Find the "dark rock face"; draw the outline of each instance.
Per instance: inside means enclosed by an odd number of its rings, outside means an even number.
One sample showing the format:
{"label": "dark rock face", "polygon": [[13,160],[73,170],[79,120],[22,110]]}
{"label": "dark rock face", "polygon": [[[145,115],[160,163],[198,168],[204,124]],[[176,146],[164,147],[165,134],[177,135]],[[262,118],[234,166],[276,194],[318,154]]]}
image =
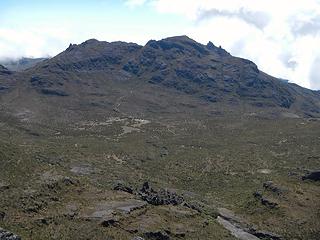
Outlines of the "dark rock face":
{"label": "dark rock face", "polygon": [[316,171],[313,171],[309,173],[302,177],[303,180],[309,180],[316,181],[320,181],[320,170]]}
{"label": "dark rock face", "polygon": [[22,239],[18,236],[12,233],[1,228],[0,229],[0,240],[20,240]]}
{"label": "dark rock face", "polygon": [[53,89],[43,88],[42,90],[41,88],[41,93],[45,94],[46,95],[60,96],[62,97],[69,96],[69,94],[61,90]]}
{"label": "dark rock face", "polygon": [[279,240],[283,239],[282,236],[266,231],[261,231],[253,230],[251,233],[260,239],[273,240]]}
{"label": "dark rock face", "polygon": [[230,55],[227,51],[220,47],[216,47],[210,40],[206,46],[208,50],[209,48],[209,50],[214,52],[221,56],[228,56]]}
{"label": "dark rock face", "polygon": [[128,63],[123,66],[123,70],[124,70],[135,75],[137,75],[139,73],[140,69],[139,65],[133,61],[129,61]]}
{"label": "dark rock face", "polygon": [[184,200],[183,197],[179,196],[175,193],[162,189],[158,191],[153,190],[149,185],[148,182],[144,182],[143,186],[139,192],[138,193],[142,200],[143,200],[153,205],[168,205],[172,204],[173,205],[177,205],[183,203]]}
{"label": "dark rock face", "polygon": [[158,231],[154,232],[147,232],[143,234],[145,235],[142,235],[146,238],[144,239],[155,240],[169,240],[170,238],[166,233]]}
{"label": "dark rock face", "polygon": [[113,226],[117,223],[116,222],[114,219],[110,219],[102,221],[101,225],[104,227],[108,227]]}

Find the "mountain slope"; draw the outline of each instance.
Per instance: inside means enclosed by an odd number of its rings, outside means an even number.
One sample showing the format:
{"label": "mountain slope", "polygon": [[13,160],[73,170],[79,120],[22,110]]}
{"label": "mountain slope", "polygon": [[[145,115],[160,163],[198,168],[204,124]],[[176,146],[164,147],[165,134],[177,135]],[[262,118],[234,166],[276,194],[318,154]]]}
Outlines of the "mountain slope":
{"label": "mountain slope", "polygon": [[[78,45],[70,45],[66,50],[55,57],[41,62],[34,67],[14,75],[17,80],[17,87],[11,94],[2,97],[10,102],[8,107],[14,109],[18,107],[30,108],[40,117],[48,117],[48,111],[44,112],[40,109],[48,109],[53,115],[62,117],[67,113],[81,119],[81,113],[89,111],[93,115],[116,111],[130,115],[134,115],[181,114],[254,114],[268,116],[300,116],[315,117],[320,116],[320,96],[318,92],[305,89],[293,84],[287,83],[261,72],[253,62],[232,56],[220,47],[216,47],[210,42],[205,46],[185,36],[179,36],[156,41],[151,40],[144,47],[133,43],[117,42],[102,42],[92,39]],[[18,98],[16,91],[22,92]],[[38,109],[32,109],[36,104]]]}

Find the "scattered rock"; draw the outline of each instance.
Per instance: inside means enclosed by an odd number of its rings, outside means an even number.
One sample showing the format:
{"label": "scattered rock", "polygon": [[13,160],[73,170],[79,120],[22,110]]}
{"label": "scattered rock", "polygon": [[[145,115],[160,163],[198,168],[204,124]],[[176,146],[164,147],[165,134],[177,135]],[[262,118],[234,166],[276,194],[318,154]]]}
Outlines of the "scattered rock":
{"label": "scattered rock", "polygon": [[268,182],[264,182],[263,185],[263,186],[266,190],[271,191],[279,195],[283,194],[285,191],[286,190],[282,188],[277,186],[278,185],[276,185],[271,181],[266,181]]}
{"label": "scattered rock", "polygon": [[316,181],[320,181],[320,170],[316,170],[318,171],[312,171],[307,174],[301,178],[303,179],[301,180],[309,180]]}
{"label": "scattered rock", "polygon": [[10,184],[9,184],[5,182],[1,182],[0,180],[0,191],[2,191],[6,190],[10,188]]}
{"label": "scattered rock", "polygon": [[106,219],[108,220],[103,220],[101,224],[102,226],[107,227],[114,226],[115,225],[117,221],[114,219]]}
{"label": "scattered rock", "polygon": [[173,205],[177,205],[183,203],[184,201],[183,197],[177,195],[176,193],[168,191],[169,190],[161,189],[160,191],[156,191],[150,187],[148,182],[145,182],[142,187],[141,189],[138,193],[142,200],[143,200],[153,205],[168,205],[172,204]]}
{"label": "scattered rock", "polygon": [[169,240],[170,238],[167,234],[167,233],[159,231],[153,231],[155,232],[151,231],[153,232],[147,232],[142,235],[147,239],[154,240]]}
{"label": "scattered rock", "polygon": [[49,225],[49,223],[48,219],[44,218],[45,217],[41,217],[37,219],[36,218],[35,222],[38,226],[45,225]]}
{"label": "scattered rock", "polygon": [[134,189],[132,187],[128,186],[124,185],[126,184],[121,183],[117,183],[114,187],[113,190],[126,192],[132,194],[134,193]]}
{"label": "scattered rock", "polygon": [[72,218],[76,216],[77,215],[79,210],[77,205],[74,203],[70,203],[66,205],[66,211],[64,215]]}
{"label": "scattered rock", "polygon": [[78,185],[78,180],[72,179],[72,178],[60,175],[53,171],[48,171],[44,173],[43,173],[41,177],[42,185],[51,190],[56,190],[60,189],[64,186]]}
{"label": "scattered rock", "polygon": [[164,157],[168,156],[169,152],[170,151],[166,148],[168,147],[162,147],[160,151],[160,157]]}
{"label": "scattered rock", "polygon": [[278,205],[277,203],[270,200],[263,196],[261,192],[257,191],[254,193],[254,197],[259,200],[260,200],[261,204],[269,208],[273,209],[277,207]]}
{"label": "scattered rock", "polygon": [[0,240],[21,240],[21,237],[18,236],[11,232],[5,230],[1,228],[0,229]]}

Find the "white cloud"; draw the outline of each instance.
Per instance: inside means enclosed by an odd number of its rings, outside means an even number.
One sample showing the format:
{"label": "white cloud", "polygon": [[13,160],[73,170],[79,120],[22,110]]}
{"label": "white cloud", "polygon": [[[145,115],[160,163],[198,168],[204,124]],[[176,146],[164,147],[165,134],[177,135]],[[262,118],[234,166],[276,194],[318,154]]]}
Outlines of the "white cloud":
{"label": "white cloud", "polygon": [[21,29],[21,28],[12,29],[8,28],[0,27],[0,59],[7,58],[20,58],[21,56],[30,57],[41,57],[50,55],[52,56],[65,49],[65,45],[64,43],[71,39],[70,31],[68,31],[68,28],[63,28],[43,26],[36,26],[32,27],[26,28]]}
{"label": "white cloud", "polygon": [[230,1],[212,0],[152,0],[152,4],[159,12],[166,13],[177,14],[185,17],[194,22],[194,25],[189,27],[186,31],[193,38],[204,43],[210,40],[217,45],[222,45],[233,54],[250,59],[257,63],[262,70],[277,77],[286,78],[302,86],[315,88],[320,85],[313,82],[320,81],[320,79],[313,79],[314,65],[318,66],[318,62],[314,63],[320,56],[320,50],[319,46],[320,38],[320,2],[317,0],[296,1],[284,0],[279,1],[275,0],[234,0]]}
{"label": "white cloud", "polygon": [[132,7],[140,6],[147,2],[147,0],[127,0],[125,3],[127,6]]}

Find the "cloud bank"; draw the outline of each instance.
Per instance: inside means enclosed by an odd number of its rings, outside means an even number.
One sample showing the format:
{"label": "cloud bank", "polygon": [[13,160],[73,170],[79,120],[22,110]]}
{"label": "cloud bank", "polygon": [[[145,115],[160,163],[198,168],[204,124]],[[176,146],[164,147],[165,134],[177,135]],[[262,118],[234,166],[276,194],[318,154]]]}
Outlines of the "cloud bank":
{"label": "cloud bank", "polygon": [[230,1],[212,0],[155,0],[150,2],[159,12],[177,14],[186,17],[195,23],[187,30],[189,35],[199,41],[204,42],[211,40],[218,45],[222,45],[236,55],[250,59],[257,63],[262,70],[277,77],[284,78],[303,86],[315,89],[320,89],[320,79],[317,73],[317,67],[319,70],[320,49],[319,45],[320,41],[320,0],[315,0],[295,1],[283,0],[279,1],[273,0],[258,0],[254,1],[246,0],[234,0]]}

